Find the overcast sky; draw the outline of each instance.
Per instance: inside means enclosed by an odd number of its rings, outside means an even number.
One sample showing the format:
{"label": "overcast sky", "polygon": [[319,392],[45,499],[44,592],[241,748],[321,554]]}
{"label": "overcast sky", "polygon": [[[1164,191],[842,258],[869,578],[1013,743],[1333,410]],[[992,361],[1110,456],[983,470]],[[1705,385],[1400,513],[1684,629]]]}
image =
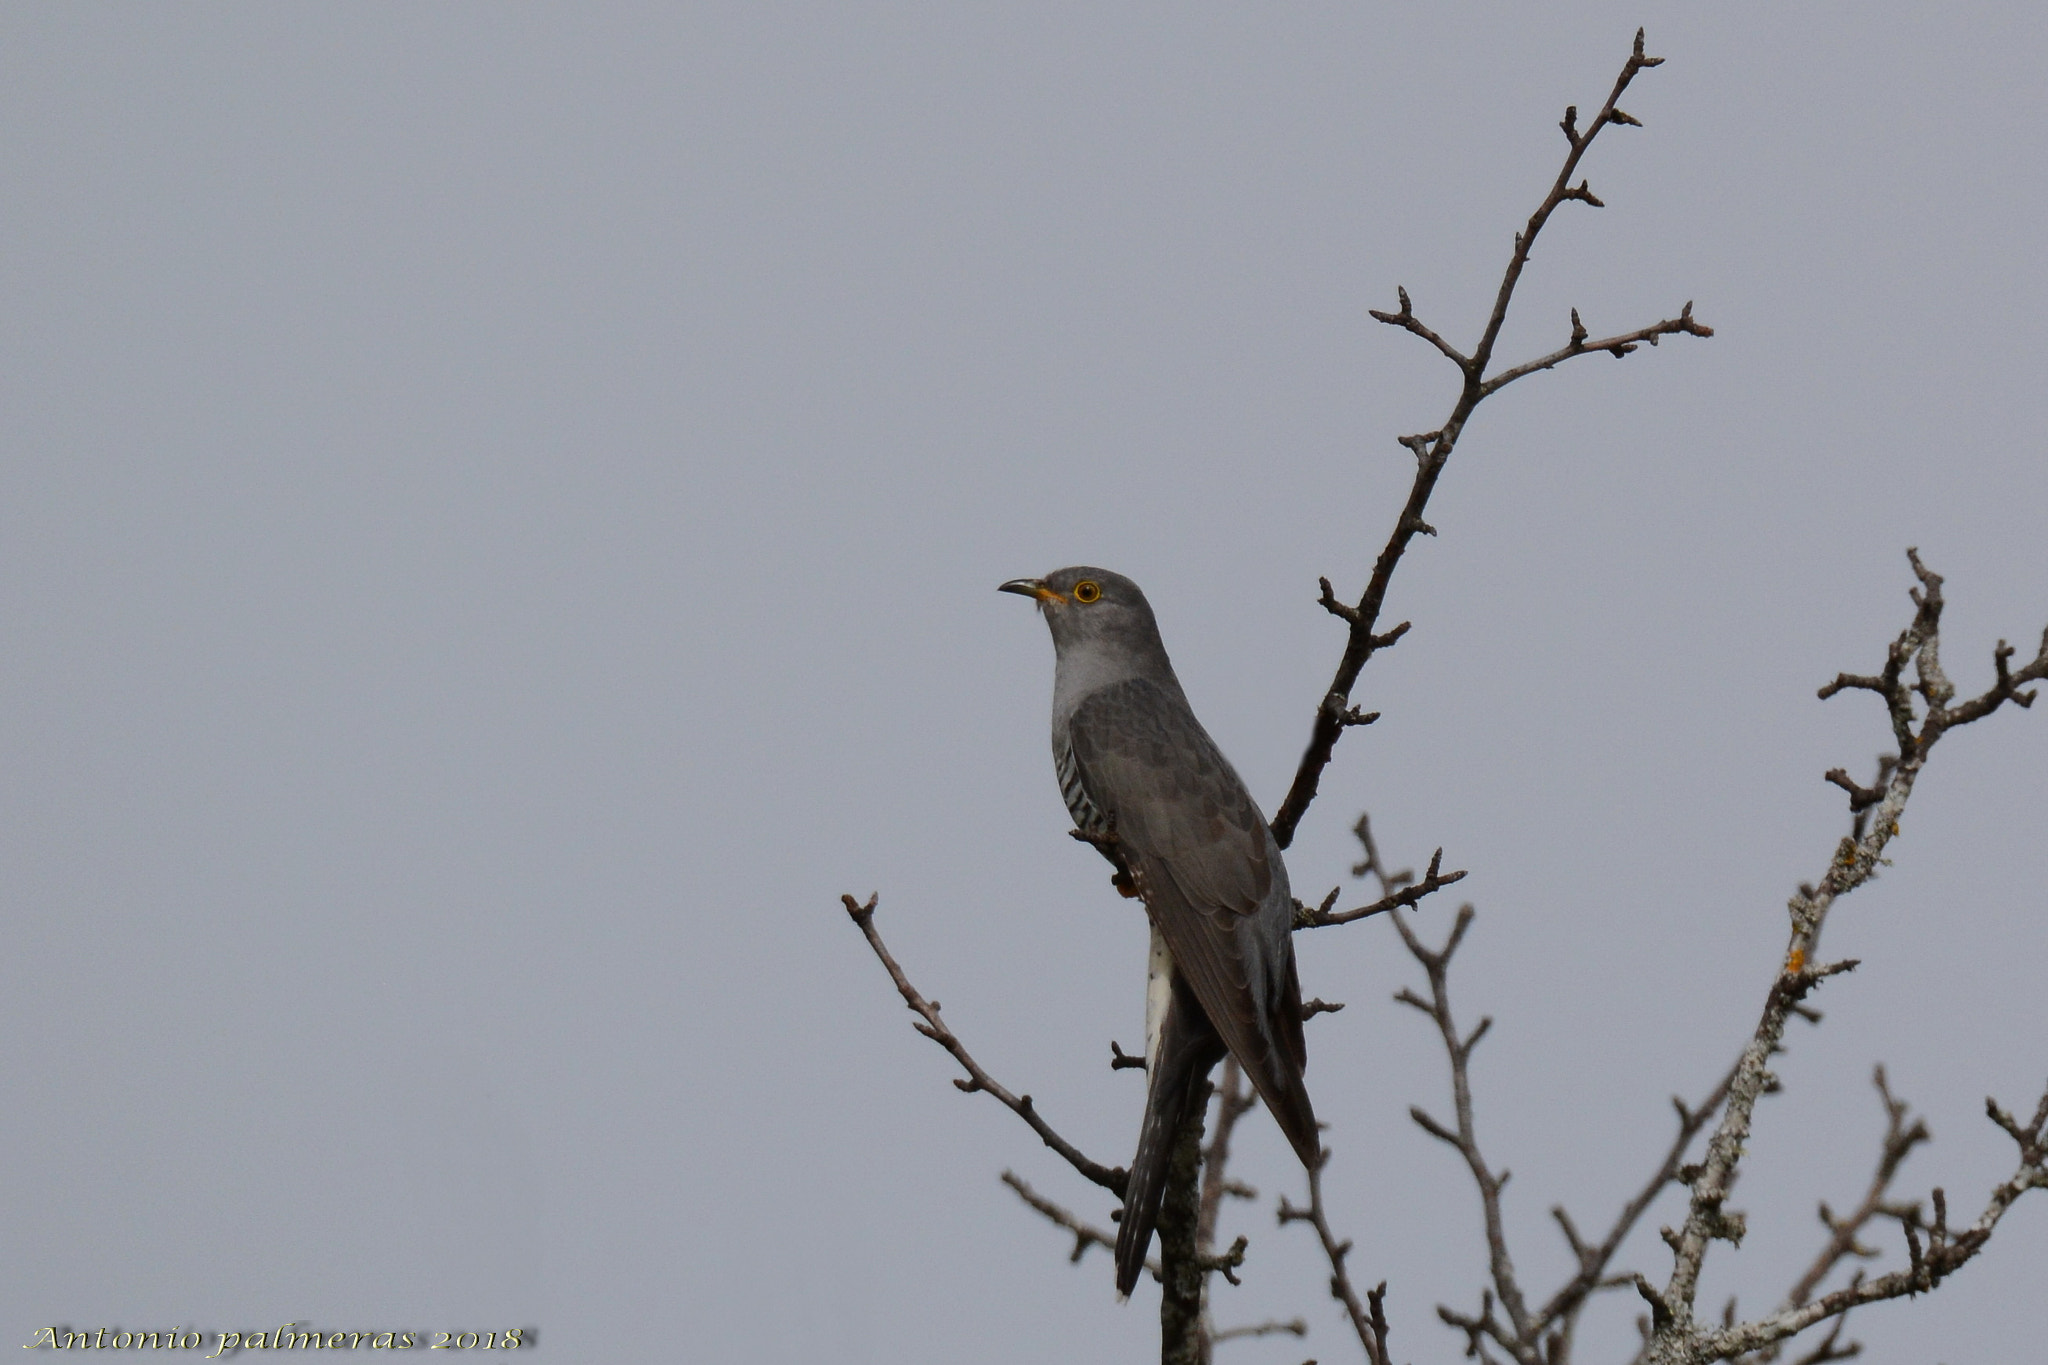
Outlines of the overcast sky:
{"label": "overcast sky", "polygon": [[[2031,647],[2048,617],[2047,11],[2038,5],[392,5],[10,3],[0,18],[0,1228],[0,1350],[44,1328],[537,1330],[554,1360],[1128,1362],[1156,1350],[1156,1288],[1116,1306],[1107,1257],[1085,1260],[996,1181],[1006,1166],[1100,1221],[1109,1206],[919,1036],[836,898],[880,891],[880,928],[981,1059],[1101,1162],[1129,1160],[1143,1083],[1105,1060],[1142,1039],[1143,920],[1067,830],[1045,743],[1052,654],[1041,623],[997,582],[1088,561],[1143,583],[1195,707],[1269,811],[1279,801],[1342,643],[1314,580],[1359,590],[1413,469],[1394,437],[1440,424],[1455,376],[1427,347],[1368,318],[1405,284],[1425,318],[1469,345],[1518,227],[1556,170],[1564,105],[1598,106],[1641,23],[1659,55],[1584,168],[1606,208],[1561,211],[1527,274],[1503,358],[1559,345],[1574,305],[1598,334],[1695,308],[1718,334],[1535,376],[1486,404],[1459,447],[1387,608],[1414,631],[1370,666],[1356,698],[1385,719],[1347,738],[1288,859],[1302,895],[1349,880],[1349,824],[1368,807],[1397,867],[1444,847],[1480,914],[1453,980],[1460,1012],[1497,1020],[1473,1076],[1521,1267],[1538,1293],[1566,1272],[1549,1206],[1601,1227],[1667,1142],[1671,1093],[1702,1094],[1746,1038],[1784,944],[1786,896],[1823,870],[1846,816],[1825,769],[1865,773],[1889,734],[1871,697],[1814,698],[1837,670],[1873,671],[1910,613],[1907,544],[1949,578],[1945,659],[1961,687],[1982,687],[1998,636]],[[2048,717],[2037,706],[1955,734],[1933,756],[1884,877],[1837,910],[1827,946],[1865,965],[1822,990],[1750,1142],[1744,1249],[1716,1248],[1701,1304],[1769,1308],[1821,1243],[1814,1203],[1860,1195],[1883,1127],[1868,1072],[1880,1060],[1936,1133],[1901,1182],[1973,1213],[2014,1162],[1982,1099],[2030,1106],[2048,1075]],[[1331,1209],[1365,1282],[1388,1279],[1398,1358],[1457,1360],[1434,1304],[1476,1305],[1484,1263],[1470,1182],[1406,1114],[1448,1091],[1428,1023],[1390,1000],[1419,974],[1381,922],[1301,941],[1304,989],[1350,1008],[1310,1024],[1310,1087],[1332,1131]],[[2040,1349],[2048,1198],[2034,1195],[1938,1295],[1856,1315],[1873,1365],[2007,1361]],[[1305,1314],[1313,1335],[1225,1346],[1242,1365],[1355,1360],[1307,1232],[1273,1227],[1271,1198],[1303,1183],[1269,1119],[1241,1139],[1250,1260],[1219,1321]],[[1627,1359],[1637,1302],[1596,1307],[1580,1359]],[[1668,1205],[1624,1256],[1661,1283]]]}

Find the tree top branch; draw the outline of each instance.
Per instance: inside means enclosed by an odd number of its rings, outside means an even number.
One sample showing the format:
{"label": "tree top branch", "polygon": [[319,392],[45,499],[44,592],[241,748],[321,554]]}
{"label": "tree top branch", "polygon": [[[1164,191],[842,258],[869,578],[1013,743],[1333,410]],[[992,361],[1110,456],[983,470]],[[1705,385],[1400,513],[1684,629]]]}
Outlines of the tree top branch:
{"label": "tree top branch", "polygon": [[1574,311],[1572,338],[1560,350],[1487,378],[1495,346],[1533,246],[1554,211],[1567,201],[1602,206],[1584,179],[1571,183],[1579,164],[1600,133],[1611,126],[1640,126],[1640,121],[1617,107],[1637,73],[1660,64],[1663,59],[1646,55],[1641,29],[1606,101],[1582,130],[1573,106],[1562,123],[1569,149],[1549,190],[1516,237],[1481,336],[1470,352],[1463,352],[1417,316],[1406,287],[1397,288],[1397,311],[1372,310],[1374,319],[1413,334],[1433,347],[1457,368],[1462,381],[1450,415],[1436,431],[1399,438],[1414,453],[1417,466],[1410,492],[1356,605],[1339,602],[1325,580],[1321,600],[1326,609],[1347,623],[1347,640],[1332,681],[1312,719],[1310,737],[1291,783],[1270,822],[1277,843],[1286,848],[1318,790],[1321,776],[1345,730],[1364,723],[1369,715],[1350,705],[1351,693],[1367,660],[1399,638],[1401,631],[1374,633],[1395,570],[1414,536],[1435,533],[1423,515],[1436,483],[1476,405],[1508,383],[1581,354],[1604,352],[1619,357],[1668,335],[1712,336],[1712,329],[1693,319],[1689,302],[1677,317],[1592,342]]}

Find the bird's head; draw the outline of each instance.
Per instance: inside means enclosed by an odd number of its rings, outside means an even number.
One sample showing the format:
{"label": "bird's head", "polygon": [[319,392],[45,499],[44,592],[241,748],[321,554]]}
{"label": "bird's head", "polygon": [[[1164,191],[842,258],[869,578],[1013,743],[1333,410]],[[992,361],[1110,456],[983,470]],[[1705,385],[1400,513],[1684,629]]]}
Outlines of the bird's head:
{"label": "bird's head", "polygon": [[1124,575],[1085,565],[1059,569],[1041,579],[1015,579],[1000,585],[1000,590],[1034,598],[1047,622],[1058,650],[1097,642],[1120,642],[1159,649],[1158,629],[1150,605],[1139,587]]}

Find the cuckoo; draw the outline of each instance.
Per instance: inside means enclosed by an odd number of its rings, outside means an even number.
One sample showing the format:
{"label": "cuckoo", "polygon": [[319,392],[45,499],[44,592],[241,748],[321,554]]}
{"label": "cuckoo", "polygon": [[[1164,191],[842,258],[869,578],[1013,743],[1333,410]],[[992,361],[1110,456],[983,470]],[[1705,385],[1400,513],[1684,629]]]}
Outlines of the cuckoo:
{"label": "cuckoo", "polygon": [[1236,1059],[1306,1166],[1319,1159],[1317,1123],[1302,1078],[1306,1060],[1299,988],[1291,941],[1294,906],[1279,846],[1240,777],[1195,717],[1169,661],[1149,604],[1137,585],[1115,572],[1072,566],[1040,579],[1013,579],[1000,589],[1035,598],[1052,634],[1056,657],[1051,743],[1059,786],[1078,832],[1113,862],[1117,889],[1143,900],[1152,927],[1147,999],[1147,1099],[1136,1153],[1132,1161],[1116,1248],[1117,1287],[1124,1296],[1134,1289],[1155,1229],[1173,1142],[1211,1068],[1228,1052]]}

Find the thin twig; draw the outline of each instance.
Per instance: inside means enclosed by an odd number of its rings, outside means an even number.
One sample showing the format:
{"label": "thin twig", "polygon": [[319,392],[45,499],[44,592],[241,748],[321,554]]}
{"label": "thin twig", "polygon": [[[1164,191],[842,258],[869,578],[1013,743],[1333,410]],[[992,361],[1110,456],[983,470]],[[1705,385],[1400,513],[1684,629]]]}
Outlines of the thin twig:
{"label": "thin twig", "polygon": [[1882,1065],[1874,1068],[1873,1081],[1886,1111],[1887,1127],[1881,1142],[1879,1160],[1862,1201],[1847,1217],[1837,1217],[1824,1202],[1819,1207],[1819,1218],[1830,1233],[1828,1242],[1786,1296],[1784,1307],[1792,1308],[1805,1304],[1835,1266],[1847,1257],[1869,1259],[1878,1253],[1860,1243],[1859,1236],[1876,1217],[1888,1214],[1899,1217],[1917,1217],[1917,1206],[1896,1206],[1887,1203],[1887,1197],[1898,1170],[1914,1147],[1930,1140],[1931,1135],[1924,1121],[1915,1117],[1909,1124],[1909,1106],[1891,1094]]}
{"label": "thin twig", "polygon": [[[1197,1260],[1206,1270],[1220,1270],[1233,1284],[1238,1282],[1233,1271],[1242,1262],[1246,1241],[1240,1236],[1229,1252],[1219,1256],[1214,1251],[1224,1198],[1257,1199],[1257,1190],[1229,1176],[1233,1134],[1238,1121],[1258,1105],[1257,1093],[1247,1085],[1235,1055],[1226,1057],[1216,1095],[1216,1114],[1207,1146],[1203,1149],[1196,1225],[1195,1252]],[[1216,1343],[1237,1337],[1263,1335],[1278,1329],[1267,1323],[1257,1329],[1241,1327],[1220,1332],[1214,1325],[1210,1297],[1204,1291],[1199,1337],[1211,1352]],[[1305,1334],[1305,1324],[1297,1335]]]}
{"label": "thin twig", "polygon": [[[1472,1319],[1440,1306],[1438,1316],[1469,1333],[1482,1331],[1519,1361],[1535,1365],[1533,1318],[1525,1302],[1506,1241],[1499,1194],[1511,1176],[1506,1169],[1495,1171],[1484,1158],[1477,1140],[1468,1066],[1473,1051],[1492,1025],[1486,1017],[1468,1034],[1460,1034],[1448,997],[1448,967],[1476,913],[1470,905],[1461,907],[1441,949],[1427,949],[1399,915],[1392,920],[1407,949],[1425,971],[1432,993],[1427,1001],[1404,987],[1395,998],[1429,1016],[1437,1026],[1449,1059],[1453,1093],[1454,1126],[1446,1126],[1417,1106],[1409,1111],[1417,1125],[1460,1152],[1480,1194],[1492,1286],[1481,1315]],[[1491,1314],[1490,1303],[1496,1296],[1508,1319],[1505,1324]]]}
{"label": "thin twig", "polygon": [[1687,301],[1678,317],[1664,320],[1630,332],[1591,341],[1587,341],[1573,309],[1574,335],[1565,346],[1549,354],[1501,372],[1485,381],[1482,396],[1487,396],[1516,380],[1538,371],[1550,369],[1575,356],[1607,353],[1618,359],[1634,351],[1640,343],[1655,347],[1662,336],[1682,334],[1703,337],[1714,336],[1713,329],[1692,319],[1692,301]]}
{"label": "thin twig", "polygon": [[1329,1223],[1322,1193],[1322,1173],[1330,1157],[1326,1148],[1317,1164],[1308,1171],[1309,1203],[1306,1208],[1294,1205],[1283,1196],[1278,1207],[1278,1222],[1283,1226],[1293,1222],[1307,1222],[1316,1232],[1331,1268],[1329,1291],[1343,1306],[1371,1365],[1392,1365],[1386,1348],[1387,1330],[1383,1302],[1387,1287],[1384,1280],[1361,1301],[1350,1279],[1346,1265],[1353,1243],[1336,1237]]}
{"label": "thin twig", "polygon": [[1269,1320],[1255,1324],[1241,1325],[1215,1331],[1211,1337],[1212,1344],[1219,1344],[1233,1340],[1264,1337],[1270,1335],[1287,1334],[1304,1338],[1308,1332],[1308,1324],[1299,1317],[1285,1321]]}
{"label": "thin twig", "polygon": [[1470,369],[1472,362],[1471,358],[1459,352],[1434,331],[1417,319],[1413,311],[1411,300],[1405,287],[1397,287],[1398,311],[1390,313],[1379,310],[1368,310],[1369,315],[1378,321],[1407,330],[1427,341],[1462,371]]}
{"label": "thin twig", "polygon": [[[1078,1263],[1092,1246],[1099,1246],[1114,1254],[1115,1234],[1084,1221],[1067,1209],[1036,1192],[1029,1184],[1009,1170],[1004,1170],[1000,1177],[1026,1204],[1075,1237],[1075,1244],[1069,1256],[1070,1263]],[[1158,1269],[1156,1261],[1148,1260],[1147,1265],[1156,1274]]]}
{"label": "thin twig", "polygon": [[[1428,1003],[1404,987],[1394,998],[1429,1015],[1439,1028],[1450,1062],[1458,1129],[1450,1130],[1418,1107],[1411,1107],[1411,1118],[1427,1132],[1457,1149],[1466,1161],[1480,1192],[1494,1286],[1483,1293],[1480,1314],[1468,1315],[1439,1304],[1436,1312],[1443,1321],[1466,1332],[1468,1355],[1484,1360],[1490,1358],[1484,1343],[1489,1339],[1506,1348],[1517,1361],[1536,1365],[1538,1337],[1522,1299],[1506,1243],[1498,1195],[1509,1179],[1508,1171],[1493,1172],[1479,1151],[1473,1121],[1468,1065],[1471,1053],[1492,1025],[1487,1017],[1468,1035],[1461,1036],[1453,1018],[1448,996],[1448,965],[1476,913],[1470,904],[1462,906],[1441,950],[1426,950],[1399,914],[1392,919],[1407,949],[1425,967],[1433,997]],[[1353,869],[1355,875],[1375,877],[1386,892],[1413,874],[1388,872],[1373,835],[1368,814],[1362,814],[1352,829],[1365,856]],[[1512,1321],[1502,1324],[1492,1312],[1497,1292]],[[1440,851],[1429,867],[1431,877],[1436,874]]]}
{"label": "thin twig", "polygon": [[1242,1072],[1235,1056],[1227,1056],[1223,1065],[1222,1078],[1217,1090],[1217,1107],[1211,1136],[1203,1155],[1201,1191],[1196,1236],[1197,1253],[1205,1256],[1212,1253],[1224,1197],[1256,1198],[1256,1190],[1228,1178],[1232,1138],[1237,1121],[1257,1105],[1257,1094],[1243,1083]]}
{"label": "thin twig", "polygon": [[[1798,1358],[1794,1365],[1829,1365],[1829,1363],[1855,1358],[1861,1354],[1862,1347],[1860,1342],[1840,1343],[1840,1336],[1846,1325],[1848,1315],[1846,1311],[1834,1319],[1830,1329],[1823,1338],[1814,1344],[1813,1348]],[[1860,1272],[1854,1279],[1860,1283],[1862,1276]]]}
{"label": "thin twig", "polygon": [[[1329,1292],[1343,1305],[1370,1365],[1391,1365],[1387,1350],[1388,1326],[1383,1305],[1388,1286],[1383,1280],[1361,1300],[1349,1276],[1347,1262],[1353,1243],[1337,1238],[1329,1222],[1322,1192],[1322,1171],[1329,1159],[1328,1149],[1322,1150],[1318,1164],[1309,1171],[1309,1205],[1298,1208],[1283,1196],[1278,1207],[1279,1223],[1306,1222],[1315,1230],[1330,1267]],[[1354,876],[1375,875],[1383,891],[1390,895],[1399,887],[1413,882],[1412,871],[1389,875],[1379,861],[1378,849],[1372,838],[1369,815],[1362,813],[1354,829],[1365,852],[1365,860],[1353,868]],[[1325,917],[1336,898],[1334,890],[1318,912]],[[1438,871],[1436,859],[1431,864],[1432,878]],[[1449,879],[1437,878],[1439,886]]]}
{"label": "thin twig", "polygon": [[1429,895],[1466,877],[1468,872],[1461,869],[1445,873],[1441,871],[1442,848],[1435,851],[1423,880],[1389,892],[1373,903],[1350,910],[1331,912],[1327,901],[1323,907],[1312,910],[1304,906],[1296,911],[1295,929],[1328,927],[1347,923],[1417,904]]}
{"label": "thin twig", "polygon": [[[1575,1273],[1538,1312],[1504,1322],[1494,1312],[1495,1302],[1519,1302],[1498,1197],[1508,1172],[1493,1173],[1481,1154],[1469,1124],[1456,1132],[1418,1109],[1410,1112],[1420,1126],[1460,1151],[1479,1186],[1496,1286],[1485,1291],[1477,1315],[1438,1305],[1438,1316],[1467,1335],[1467,1355],[1489,1360],[1488,1342],[1503,1348],[1514,1360],[1559,1365],[1568,1361],[1579,1315],[1594,1292],[1631,1285],[1632,1277],[1607,1273],[1614,1256],[1659,1194],[1682,1176],[1684,1155],[1724,1102],[1735,1074],[1732,1069],[1697,1107],[1672,1097],[1679,1121],[1677,1133],[1651,1177],[1625,1205],[1597,1246],[1586,1243],[1563,1208],[1552,1209],[1579,1266]],[[1424,949],[1398,916],[1395,923],[1405,942],[1431,975],[1432,1001],[1405,990],[1395,998],[1429,1015],[1439,1026],[1451,1063],[1454,1094],[1470,1109],[1469,1055],[1491,1023],[1486,1019],[1468,1036],[1461,1036],[1452,1017],[1448,996],[1448,963],[1473,915],[1467,905],[1438,953]],[[1388,871],[1373,834],[1369,814],[1362,814],[1353,829],[1365,856],[1353,868],[1354,875],[1375,877],[1384,891],[1411,882],[1413,873]]]}
{"label": "thin twig", "polygon": [[1122,1198],[1129,1173],[1123,1168],[1109,1168],[1092,1161],[1061,1136],[1038,1113],[1030,1095],[1017,1096],[992,1078],[975,1060],[940,1017],[940,1005],[919,993],[887,948],[873,923],[878,897],[872,895],[864,905],[850,895],[842,895],[842,903],[889,974],[908,1007],[920,1018],[912,1027],[945,1048],[967,1073],[967,1079],[955,1079],[954,1084],[965,1093],[987,1092],[1022,1118],[1046,1145],[1068,1161],[1082,1176]]}

